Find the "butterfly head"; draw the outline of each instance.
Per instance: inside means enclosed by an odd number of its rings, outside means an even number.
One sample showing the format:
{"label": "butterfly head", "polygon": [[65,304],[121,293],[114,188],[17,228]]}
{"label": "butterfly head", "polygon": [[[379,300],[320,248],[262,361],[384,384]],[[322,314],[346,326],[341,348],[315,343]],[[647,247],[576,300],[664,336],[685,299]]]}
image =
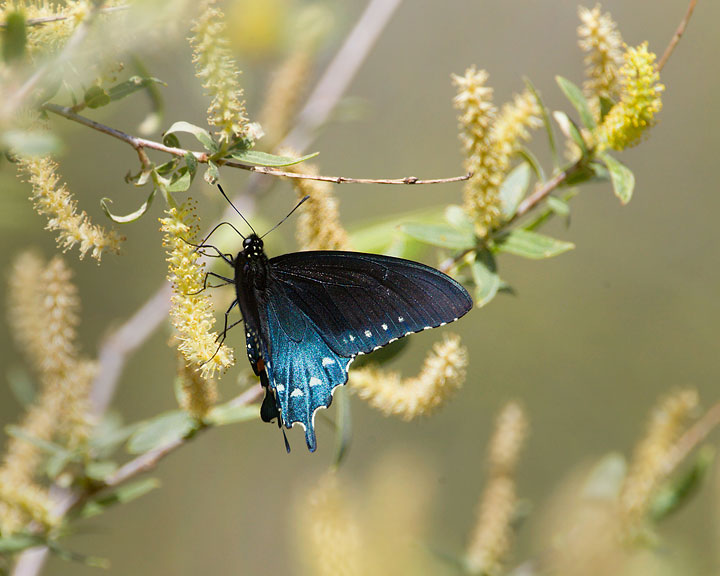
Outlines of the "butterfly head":
{"label": "butterfly head", "polygon": [[249,259],[259,258],[264,256],[264,245],[262,239],[255,234],[252,234],[243,240],[243,253],[246,258]]}

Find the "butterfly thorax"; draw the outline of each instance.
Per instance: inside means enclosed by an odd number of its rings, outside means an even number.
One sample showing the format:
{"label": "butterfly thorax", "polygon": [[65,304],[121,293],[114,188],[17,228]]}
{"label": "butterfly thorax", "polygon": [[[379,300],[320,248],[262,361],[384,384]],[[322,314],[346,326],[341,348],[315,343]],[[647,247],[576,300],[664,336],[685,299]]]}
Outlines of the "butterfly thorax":
{"label": "butterfly thorax", "polygon": [[234,260],[236,295],[244,321],[248,346],[248,354],[252,364],[256,363],[259,352],[257,339],[260,335],[260,319],[258,314],[264,303],[258,301],[260,296],[264,293],[267,281],[268,267],[268,259],[264,252],[262,240],[254,234],[249,236],[244,240],[243,249]]}

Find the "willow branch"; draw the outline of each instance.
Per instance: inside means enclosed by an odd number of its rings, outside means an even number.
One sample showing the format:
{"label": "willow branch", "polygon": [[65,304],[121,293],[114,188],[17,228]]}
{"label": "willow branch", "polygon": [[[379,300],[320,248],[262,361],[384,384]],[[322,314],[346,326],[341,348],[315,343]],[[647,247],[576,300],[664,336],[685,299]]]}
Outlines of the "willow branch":
{"label": "willow branch", "polygon": [[668,474],[676,469],[700,443],[704,441],[710,433],[720,425],[720,403],[716,403],[692,426],[684,433],[676,443],[669,455],[665,463],[665,469]]}
{"label": "willow branch", "polygon": [[[184,157],[188,154],[192,154],[199,163],[208,163],[212,157],[208,153],[168,146],[160,142],[131,135],[119,130],[100,123],[76,113],[72,108],[50,103],[43,105],[43,109],[93,129],[122,141],[132,146],[144,161],[142,154],[145,149],[160,151],[178,157]],[[390,179],[355,178],[339,176],[326,176],[289,172],[270,167],[255,166],[232,160],[217,160],[218,164],[269,176],[324,181],[340,184],[345,183],[399,185],[414,185],[447,183],[467,180],[471,174],[441,179],[422,179],[412,176],[402,178]]]}
{"label": "willow branch", "polygon": [[697,3],[697,0],[691,0],[684,16],[659,62],[657,66],[659,71],[663,69],[686,29],[688,23],[692,15]]}

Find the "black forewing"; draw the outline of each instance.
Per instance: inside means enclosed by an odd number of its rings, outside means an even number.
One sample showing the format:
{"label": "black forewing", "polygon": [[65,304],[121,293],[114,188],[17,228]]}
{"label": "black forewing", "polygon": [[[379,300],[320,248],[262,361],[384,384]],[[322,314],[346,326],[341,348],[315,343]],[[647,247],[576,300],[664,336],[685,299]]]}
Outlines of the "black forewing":
{"label": "black forewing", "polygon": [[269,260],[269,275],[272,280],[282,283],[289,299],[311,319],[330,348],[338,355],[349,358],[361,353],[367,353],[407,334],[443,325],[459,318],[471,309],[472,301],[466,290],[452,278],[428,266],[407,260],[379,255],[337,251],[310,251],[286,254]]}

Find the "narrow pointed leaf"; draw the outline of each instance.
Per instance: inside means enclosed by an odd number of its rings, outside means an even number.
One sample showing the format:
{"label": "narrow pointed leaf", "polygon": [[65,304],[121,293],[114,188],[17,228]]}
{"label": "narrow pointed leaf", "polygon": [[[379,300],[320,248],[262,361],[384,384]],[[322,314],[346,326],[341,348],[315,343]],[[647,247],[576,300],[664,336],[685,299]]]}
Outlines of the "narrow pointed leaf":
{"label": "narrow pointed leaf", "polygon": [[250,421],[258,419],[260,414],[260,410],[258,404],[236,404],[231,401],[224,404],[217,405],[211,409],[209,413],[204,419],[206,423],[211,425],[220,426]]}
{"label": "narrow pointed leaf", "polygon": [[622,204],[627,204],[631,199],[635,183],[635,177],[631,170],[625,166],[620,162],[608,154],[603,154],[601,157],[608,169],[615,194],[620,200]]}
{"label": "narrow pointed leaf", "polygon": [[92,500],[85,504],[80,514],[85,518],[99,515],[109,508],[117,504],[122,504],[130,502],[141,497],[160,486],[160,480],[153,478],[147,478],[123,485]]}
{"label": "narrow pointed leaf", "polygon": [[563,241],[530,231],[518,228],[501,237],[496,239],[497,251],[509,253],[532,259],[543,259],[553,257],[568,251],[574,248],[574,243]]}
{"label": "narrow pointed leaf", "polygon": [[445,210],[445,220],[453,227],[463,231],[467,231],[473,234],[474,227],[472,219],[466,213],[461,206],[455,205],[449,205]]}
{"label": "narrow pointed leaf", "polygon": [[596,123],[587,101],[580,88],[569,80],[560,76],[556,76],[556,80],[559,86],[565,95],[578,112],[581,120],[586,129],[593,131],[596,127]]}
{"label": "narrow pointed leaf", "polygon": [[408,223],[400,226],[399,228],[402,232],[415,239],[427,244],[457,250],[463,250],[472,248],[476,242],[474,235],[471,231],[458,229],[447,225],[437,224]]}
{"label": "narrow pointed leaf", "polygon": [[497,273],[497,269],[493,255],[488,250],[478,251],[472,266],[472,274],[475,285],[474,298],[474,305],[479,308],[484,306],[492,300],[496,295],[501,285],[501,281]]}
{"label": "narrow pointed leaf", "polygon": [[41,537],[33,535],[21,533],[0,538],[0,554],[5,554],[9,555],[18,553],[25,549],[41,545],[45,542]]}
{"label": "narrow pointed leaf", "polygon": [[275,155],[255,150],[234,151],[231,155],[232,158],[244,164],[269,167],[281,167],[295,165],[317,156],[318,152],[307,155],[299,158],[295,158]]}
{"label": "narrow pointed leaf", "polygon": [[581,150],[583,156],[588,156],[588,149],[580,130],[572,120],[564,112],[556,111],[552,114],[564,134],[575,142]]}
{"label": "narrow pointed leaf", "polygon": [[127,223],[136,221],[144,215],[149,209],[154,199],[157,189],[153,188],[147,199],[136,211],[124,216],[118,216],[111,213],[107,204],[112,203],[112,200],[108,198],[101,199],[101,206],[106,216],[116,223]]}
{"label": "narrow pointed leaf", "polygon": [[530,182],[530,167],[527,162],[524,162],[513,169],[505,179],[500,188],[501,211],[504,219],[509,220],[514,216],[520,203],[525,196]]}
{"label": "narrow pointed leaf", "polygon": [[164,133],[164,142],[169,145],[165,140],[167,136],[179,133],[190,133],[203,145],[205,149],[212,153],[215,153],[219,151],[219,146],[208,131],[200,127],[184,121],[180,121],[175,123]]}
{"label": "narrow pointed leaf", "polygon": [[166,445],[189,436],[198,428],[199,423],[186,413],[182,411],[174,411],[164,413],[141,424],[128,441],[127,451],[133,454],[140,454]]}
{"label": "narrow pointed leaf", "polygon": [[151,77],[143,77],[135,75],[123,82],[112,87],[108,90],[108,94],[111,101],[115,101],[123,98],[133,93],[144,89],[153,84],[159,84],[167,87],[167,84],[157,78]]}
{"label": "narrow pointed leaf", "polygon": [[548,109],[545,105],[538,90],[537,90],[529,78],[525,78],[525,83],[528,88],[533,94],[539,107],[540,107],[542,119],[548,138],[549,145],[552,156],[554,166],[558,166],[558,158],[557,147]]}

